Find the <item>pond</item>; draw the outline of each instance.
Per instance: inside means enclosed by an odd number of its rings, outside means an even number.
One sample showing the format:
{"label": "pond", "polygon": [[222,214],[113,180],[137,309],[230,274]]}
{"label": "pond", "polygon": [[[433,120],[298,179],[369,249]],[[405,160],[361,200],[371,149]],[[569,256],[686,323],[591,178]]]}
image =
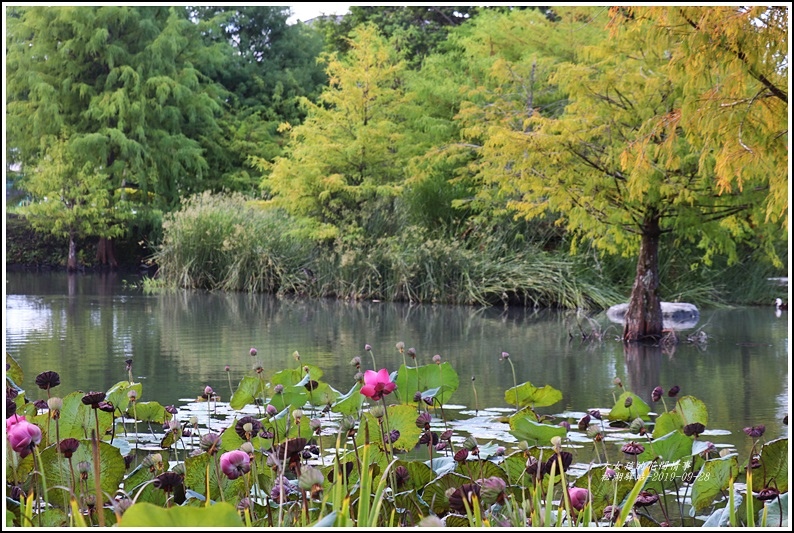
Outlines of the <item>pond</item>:
{"label": "pond", "polygon": [[[514,364],[517,384],[529,381],[540,388],[547,384],[562,391],[563,401],[537,411],[569,419],[573,426],[586,409],[610,409],[620,392],[615,379],[661,412],[661,402],[651,403],[651,390],[658,385],[666,391],[677,384],[681,395],[693,395],[707,404],[710,419],[705,436],[719,447],[734,447],[745,459],[753,443],[741,429],[763,423],[769,440],[789,434],[782,420],[789,410],[790,381],[788,312],[776,317],[774,307],[703,310],[696,328],[678,332],[678,345],[627,349],[617,339],[621,330],[601,313],[589,317],[577,312],[512,308],[483,308],[321,300],[277,299],[268,295],[204,293],[183,291],[152,295],[142,293],[138,276],[117,274],[9,273],[6,279],[5,350],[21,364],[30,398],[45,397],[31,382],[38,373],[49,369],[60,373],[63,394],[72,390],[105,391],[128,376],[125,361],[132,358],[132,375],[144,384],[143,398],[177,406],[196,400],[208,384],[227,401],[231,390],[258,360],[267,375],[300,364],[313,364],[326,371],[323,380],[344,394],[351,388],[356,370],[349,361],[360,355],[363,370],[375,364],[394,372],[404,361],[395,347],[398,341],[416,349],[418,364],[428,364],[436,354],[453,365],[461,384],[450,400],[449,413],[481,414],[473,431],[480,441],[516,441],[488,419],[511,410],[504,393],[515,384],[510,362]],[[602,340],[583,340],[581,332],[601,331]],[[693,342],[687,340],[699,331],[706,335]],[[253,346],[257,351],[256,361],[248,353]],[[670,409],[676,400],[665,396]],[[500,358],[503,352],[509,353],[509,362]],[[366,343],[372,346],[371,354],[364,351]]]}

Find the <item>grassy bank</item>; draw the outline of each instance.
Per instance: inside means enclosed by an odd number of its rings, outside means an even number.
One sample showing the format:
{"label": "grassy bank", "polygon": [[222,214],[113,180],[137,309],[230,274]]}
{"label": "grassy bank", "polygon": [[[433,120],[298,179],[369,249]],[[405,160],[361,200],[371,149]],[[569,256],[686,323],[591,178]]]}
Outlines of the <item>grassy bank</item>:
{"label": "grassy bank", "polygon": [[[433,231],[417,225],[404,225],[398,233],[377,238],[320,240],[308,223],[239,196],[215,196],[204,193],[185,202],[181,210],[168,216],[163,225],[163,242],[153,257],[159,268],[159,275],[148,287],[265,292],[286,295],[432,303],[485,305],[514,304],[529,306],[598,309],[626,300],[634,275],[634,258],[600,258],[593,253],[571,256],[563,242],[549,248],[547,241],[533,237],[531,228],[515,224],[467,234],[465,238],[448,231]],[[781,274],[753,256],[739,266],[701,264],[695,259],[697,251],[671,245],[661,259],[662,298],[672,301],[686,301],[701,306],[771,303],[779,289],[766,281],[768,277]]]}

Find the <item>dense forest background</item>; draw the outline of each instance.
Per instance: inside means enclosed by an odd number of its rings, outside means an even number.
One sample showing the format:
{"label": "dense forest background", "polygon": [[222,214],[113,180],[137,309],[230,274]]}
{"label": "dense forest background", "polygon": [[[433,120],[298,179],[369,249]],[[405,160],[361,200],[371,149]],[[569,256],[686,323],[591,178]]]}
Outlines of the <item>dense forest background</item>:
{"label": "dense forest background", "polygon": [[595,7],[353,6],[347,15],[288,25],[288,6],[6,7],[6,160],[7,262],[77,269],[143,265],[159,271],[151,285],[425,302],[533,305],[596,308],[623,301],[681,300],[702,304],[770,302],[778,290],[766,280],[788,272],[788,6]]}

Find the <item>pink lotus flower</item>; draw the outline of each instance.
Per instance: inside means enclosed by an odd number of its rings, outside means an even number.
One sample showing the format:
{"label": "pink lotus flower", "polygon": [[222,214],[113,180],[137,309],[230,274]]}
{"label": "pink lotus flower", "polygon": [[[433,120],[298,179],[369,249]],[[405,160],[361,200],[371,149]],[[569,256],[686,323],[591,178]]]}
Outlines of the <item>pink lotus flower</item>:
{"label": "pink lotus flower", "polygon": [[235,450],[223,454],[220,459],[220,466],[223,473],[231,480],[237,479],[237,478],[250,471],[250,458],[248,454],[241,450]]}
{"label": "pink lotus flower", "polygon": [[569,497],[573,508],[579,511],[581,511],[589,500],[590,493],[587,489],[576,487],[572,487],[568,489]]}
{"label": "pink lotus flower", "polygon": [[374,401],[380,400],[384,396],[390,393],[396,389],[396,384],[391,381],[388,371],[384,368],[376,372],[368,369],[364,374],[364,385],[359,392]]}
{"label": "pink lotus flower", "polygon": [[20,454],[23,458],[30,454],[34,447],[40,443],[42,436],[41,428],[21,418],[17,423],[10,426],[7,436],[9,443],[13,450]]}
{"label": "pink lotus flower", "polygon": [[22,416],[14,414],[6,419],[6,433],[8,433],[13,426],[21,422],[26,420],[25,416]]}

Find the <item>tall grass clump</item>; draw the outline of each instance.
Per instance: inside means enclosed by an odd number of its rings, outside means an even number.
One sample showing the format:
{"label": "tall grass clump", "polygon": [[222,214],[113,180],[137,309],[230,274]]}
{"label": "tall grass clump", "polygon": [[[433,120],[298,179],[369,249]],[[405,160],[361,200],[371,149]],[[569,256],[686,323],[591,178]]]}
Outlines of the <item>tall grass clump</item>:
{"label": "tall grass clump", "polygon": [[307,279],[302,270],[307,263],[312,250],[312,243],[303,233],[300,224],[282,211],[262,207],[240,195],[214,195],[206,192],[186,199],[180,210],[166,216],[163,223],[163,242],[152,258],[159,266],[159,279],[162,284],[171,287],[278,293],[299,291]]}
{"label": "tall grass clump", "polygon": [[488,237],[461,240],[436,235],[416,225],[396,235],[379,239],[371,246],[362,248],[340,247],[317,263],[318,278],[326,280],[321,289],[324,296],[333,295],[348,298],[374,298],[395,301],[474,305],[519,304],[531,306],[577,308],[594,308],[607,307],[619,301],[620,296],[586,273],[587,269],[580,262],[561,253],[548,253],[530,242],[517,250]]}

